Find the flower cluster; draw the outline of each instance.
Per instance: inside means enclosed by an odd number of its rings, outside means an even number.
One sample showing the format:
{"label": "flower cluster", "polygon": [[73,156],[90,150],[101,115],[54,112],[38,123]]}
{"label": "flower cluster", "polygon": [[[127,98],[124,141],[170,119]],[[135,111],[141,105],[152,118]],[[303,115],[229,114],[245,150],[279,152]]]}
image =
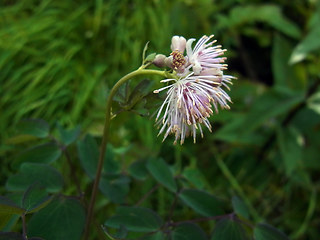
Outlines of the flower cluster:
{"label": "flower cluster", "polygon": [[[175,36],[172,39],[171,49],[172,53],[167,57],[161,54],[157,55],[154,61],[155,65],[161,67],[167,66],[171,68],[173,73],[174,78],[167,79],[160,81],[169,84],[163,88],[153,91],[157,93],[167,89],[166,97],[157,114],[156,123],[160,128],[159,135],[164,133],[164,141],[169,134],[175,134],[175,145],[179,140],[182,145],[187,136],[191,135],[196,143],[196,134],[199,129],[202,138],[203,136],[202,124],[211,131],[212,128],[208,119],[214,112],[218,113],[218,104],[223,109],[230,109],[228,104],[231,100],[227,93],[221,87],[229,88],[226,84],[231,84],[232,76],[222,74],[227,67],[224,63],[226,58],[222,56],[226,50],[221,49],[221,45],[212,46],[217,41],[211,40],[213,36],[203,36],[195,45],[192,49],[192,45],[195,39],[190,39],[186,41],[185,37]],[[186,50],[186,55],[183,54]]]}

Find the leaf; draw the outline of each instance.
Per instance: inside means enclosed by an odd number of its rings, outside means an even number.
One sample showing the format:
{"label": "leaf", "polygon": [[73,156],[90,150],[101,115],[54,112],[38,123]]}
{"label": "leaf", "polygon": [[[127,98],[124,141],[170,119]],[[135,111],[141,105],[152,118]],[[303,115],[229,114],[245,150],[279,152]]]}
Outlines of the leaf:
{"label": "leaf", "polygon": [[[91,179],[95,178],[99,155],[99,148],[97,143],[95,139],[90,135],[86,135],[86,136],[83,140],[79,140],[77,143],[77,147],[78,153],[80,160],[80,162],[83,168],[87,174]],[[121,170],[120,169],[119,163],[114,161],[114,150],[112,145],[108,144],[107,146],[105,158],[104,163],[103,172],[108,173],[117,173]]]}
{"label": "leaf", "polygon": [[232,205],[234,210],[236,214],[243,217],[247,219],[249,218],[249,211],[246,205],[245,204],[239,197],[235,196],[233,197],[232,198]]}
{"label": "leaf", "polygon": [[130,231],[137,232],[150,232],[158,230],[162,226],[163,222],[161,218],[154,212],[150,209],[141,207],[119,207],[117,210],[115,215],[108,219],[105,223],[106,226],[119,229],[121,224]]}
{"label": "leaf", "polygon": [[[320,36],[320,30],[319,26],[320,22],[320,18],[313,18],[317,20],[316,21],[313,25],[306,37],[295,47],[290,58],[290,63],[293,64],[297,63],[303,60],[307,57],[307,55],[313,51],[318,50],[320,49],[320,44],[319,40]],[[315,14],[319,15],[320,6],[319,9]]]}
{"label": "leaf", "polygon": [[254,229],[254,236],[255,240],[289,240],[289,238],[284,234],[282,232],[275,228],[270,225],[266,224],[258,224]]}
{"label": "leaf", "polygon": [[320,92],[316,92],[316,93],[312,95],[312,96],[308,98],[307,103],[308,108],[312,109],[315,112],[320,115]]}
{"label": "leaf", "polygon": [[13,162],[12,167],[16,169],[21,165],[21,163],[27,162],[34,163],[51,163],[57,160],[61,155],[61,150],[57,144],[53,142],[49,143],[48,143],[36,146],[28,149],[19,155],[15,161]]}
{"label": "leaf", "polygon": [[276,34],[273,41],[272,56],[272,70],[275,83],[275,86],[285,88],[290,87],[291,89],[304,90],[305,84],[306,83],[302,77],[298,78],[295,72],[294,66],[288,64],[290,55],[291,55],[293,47],[292,47],[291,43],[279,34]]}
{"label": "leaf", "polygon": [[146,236],[138,239],[141,240],[168,240],[168,238],[166,238],[165,234],[161,231],[156,232],[151,234],[149,233],[145,234],[148,236]]}
{"label": "leaf", "polygon": [[209,193],[200,190],[190,189],[184,189],[179,195],[179,197],[186,205],[190,207],[197,212],[205,216],[213,216],[222,215],[224,212],[222,208],[222,202]]}
{"label": "leaf", "polygon": [[279,6],[268,4],[260,5],[250,5],[233,7],[229,15],[230,16],[220,18],[219,20],[218,26],[223,29],[226,28],[234,28],[249,23],[258,22],[262,22],[266,23],[289,36],[295,38],[300,38],[301,32],[297,25],[290,21],[283,15]]}
{"label": "leaf", "polygon": [[9,199],[5,197],[1,196],[0,197],[0,229],[3,229],[12,218],[15,215],[21,215],[25,210],[14,203]]}
{"label": "leaf", "polygon": [[[21,234],[13,232],[0,232],[0,240],[25,240],[25,239]],[[33,237],[29,238],[28,236],[28,240],[44,240],[44,239],[37,237]]]}
{"label": "leaf", "polygon": [[288,112],[293,108],[304,100],[303,94],[297,94],[296,92],[288,91],[290,92],[280,91],[274,89],[267,92],[258,98],[251,107],[244,120],[245,123],[250,123],[246,127],[241,129],[242,133],[253,131],[264,123],[269,119]]}
{"label": "leaf", "polygon": [[69,130],[65,129],[59,124],[57,126],[59,133],[60,139],[63,144],[68,145],[74,142],[80,134],[80,126],[76,126],[75,128]]}
{"label": "leaf", "polygon": [[49,203],[51,199],[48,195],[44,187],[40,183],[36,183],[32,185],[31,185],[24,194],[22,201],[22,206],[25,210],[26,208],[26,213],[33,213],[38,211],[43,208]]}
{"label": "leaf", "polygon": [[152,53],[148,55],[145,59],[145,63],[149,62],[153,62],[156,56],[156,53]]}
{"label": "leaf", "polygon": [[198,189],[203,189],[207,186],[209,186],[209,185],[204,176],[200,170],[200,169],[195,166],[196,167],[191,166],[184,168],[182,175],[191,183]]}
{"label": "leaf", "polygon": [[240,223],[235,220],[227,218],[226,218],[217,222],[216,226],[215,226],[211,240],[249,240],[248,236],[243,228]]}
{"label": "leaf", "polygon": [[146,179],[147,175],[148,175],[148,171],[146,167],[146,161],[142,160],[134,162],[133,162],[128,169],[129,174],[135,178],[139,180],[143,180]]}
{"label": "leaf", "polygon": [[169,189],[170,191],[175,192],[177,191],[177,186],[172,173],[169,167],[165,162],[165,161],[159,158],[160,159],[152,159],[148,160],[147,164],[147,168],[153,177],[160,183]]}
{"label": "leaf", "polygon": [[200,240],[204,240],[208,239],[204,231],[197,225],[193,223],[181,223],[183,224],[179,224],[177,227],[176,226],[172,232],[172,240],[196,240],[194,239]]}
{"label": "leaf", "polygon": [[24,119],[26,120],[22,120],[17,124],[16,128],[17,130],[20,134],[31,135],[40,138],[44,138],[48,136],[49,134],[49,126],[47,122],[41,119]]}
{"label": "leaf", "polygon": [[116,233],[114,234],[109,233],[108,228],[107,230],[106,226],[102,226],[102,228],[106,235],[111,239],[115,239],[119,240],[121,239],[125,239],[128,233],[127,229],[122,225],[120,225],[120,227]]}
{"label": "leaf", "polygon": [[98,146],[94,138],[90,135],[86,135],[84,139],[77,142],[77,147],[78,153],[80,160],[80,162],[83,168],[91,179],[94,179],[96,173],[97,163],[99,155],[99,151]]}
{"label": "leaf", "polygon": [[63,184],[63,180],[61,174],[57,170],[50,166],[45,164],[31,163],[23,163],[20,168],[18,174],[9,177],[6,184],[6,188],[11,191],[24,191],[31,185],[37,182],[41,183],[45,188],[47,192],[59,192],[62,188]]}
{"label": "leaf", "polygon": [[51,201],[46,207],[35,213],[29,221],[27,228],[28,230],[28,236],[38,236],[43,238],[47,240],[59,240],[64,239],[73,240],[77,240],[81,239],[81,235],[84,227],[85,221],[85,212],[83,207],[78,200],[63,197],[59,197]]}
{"label": "leaf", "polygon": [[26,210],[18,206],[9,199],[5,197],[1,196],[0,197],[0,214],[11,214],[9,215],[16,214],[21,214]]}
{"label": "leaf", "polygon": [[285,168],[286,174],[287,176],[291,176],[298,167],[302,160],[303,153],[302,144],[302,137],[300,133],[294,128],[284,128],[279,127],[277,133],[277,138]]}
{"label": "leaf", "polygon": [[114,175],[104,175],[101,179],[100,183],[99,188],[104,195],[113,202],[116,203],[123,203],[129,191],[129,188],[130,178],[124,175],[116,174]]}

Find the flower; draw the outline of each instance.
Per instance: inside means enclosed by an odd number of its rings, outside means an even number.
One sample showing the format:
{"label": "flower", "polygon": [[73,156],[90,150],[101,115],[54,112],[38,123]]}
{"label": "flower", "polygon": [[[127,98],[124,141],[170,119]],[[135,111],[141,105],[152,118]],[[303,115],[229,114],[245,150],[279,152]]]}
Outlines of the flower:
{"label": "flower", "polygon": [[202,70],[213,68],[223,70],[224,68],[225,70],[227,65],[220,63],[222,63],[227,59],[224,57],[218,57],[222,55],[223,55],[226,50],[222,50],[220,45],[219,45],[212,47],[212,44],[216,42],[216,40],[213,41],[209,43],[206,43],[214,36],[212,35],[208,37],[207,36],[203,36],[197,43],[194,48],[193,50],[192,47],[192,43],[196,40],[194,39],[189,39],[186,44],[186,50],[189,62],[191,65],[193,70],[196,75],[199,75]]}
{"label": "flower", "polygon": [[[171,47],[172,52],[167,59],[170,59],[170,65],[166,65],[171,67],[173,71],[172,78],[162,80],[163,83],[168,83],[170,84],[153,92],[158,93],[166,90],[166,97],[159,109],[156,118],[156,125],[160,128],[159,135],[164,133],[163,142],[170,133],[175,135],[174,145],[180,140],[180,144],[183,144],[187,136],[192,135],[195,144],[197,131],[199,130],[202,138],[203,134],[202,125],[212,131],[212,128],[208,118],[215,112],[218,113],[218,105],[223,109],[230,109],[228,104],[231,100],[227,93],[223,90],[223,86],[229,90],[228,84],[232,84],[232,76],[222,74],[228,65],[222,64],[227,58],[219,57],[227,50],[221,50],[221,46],[211,46],[215,41],[207,43],[212,37],[203,36],[192,50],[191,45],[195,39],[189,39],[186,43],[183,37],[173,36]],[[185,46],[187,52],[187,56],[183,56]]]}

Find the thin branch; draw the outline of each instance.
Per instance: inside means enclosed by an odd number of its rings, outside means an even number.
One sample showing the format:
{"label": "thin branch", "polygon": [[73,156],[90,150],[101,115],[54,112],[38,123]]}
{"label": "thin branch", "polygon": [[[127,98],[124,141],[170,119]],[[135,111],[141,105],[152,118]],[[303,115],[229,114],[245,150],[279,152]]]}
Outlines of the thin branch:
{"label": "thin branch", "polygon": [[27,234],[26,223],[25,214],[24,212],[21,216],[22,220],[22,229],[23,227],[22,231],[23,229],[23,234],[22,235],[24,240],[27,240]]}
{"label": "thin branch", "polygon": [[160,184],[158,184],[156,185],[143,196],[135,205],[136,206],[138,206],[147,198],[155,191],[160,187]]}

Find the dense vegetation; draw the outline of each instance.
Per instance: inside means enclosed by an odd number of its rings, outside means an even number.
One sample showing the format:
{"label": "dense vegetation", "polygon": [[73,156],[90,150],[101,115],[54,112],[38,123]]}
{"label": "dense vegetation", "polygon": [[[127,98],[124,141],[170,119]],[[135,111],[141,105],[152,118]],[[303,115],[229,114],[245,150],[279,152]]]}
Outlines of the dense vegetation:
{"label": "dense vegetation", "polygon": [[214,132],[205,131],[203,140],[199,137],[195,145],[190,138],[181,146],[172,144],[172,136],[162,143],[154,124],[154,113],[162,100],[151,92],[162,86],[157,77],[135,79],[121,89],[113,104],[113,113],[117,114],[111,124],[109,143],[95,213],[96,228],[90,232],[91,239],[164,239],[169,235],[173,240],[186,239],[255,239],[259,240],[286,239],[301,240],[319,238],[320,212],[319,198],[320,96],[319,88],[320,78],[320,2],[313,0],[272,1],[252,0],[229,0],[221,1],[199,0],[157,0],[147,1],[111,0],[107,1],[1,0],[0,5],[0,154],[1,159],[0,178],[0,231],[17,233],[0,233],[0,239],[20,239],[25,227],[29,239],[80,239],[85,225],[85,217],[99,154],[98,146],[103,132],[106,99],[113,85],[124,75],[140,66],[145,43],[149,41],[148,54],[154,52],[170,55],[170,38],[175,34],[198,39],[205,34],[213,34],[226,51],[228,73],[237,77],[229,93],[233,102],[229,111],[222,111],[210,118]]}

